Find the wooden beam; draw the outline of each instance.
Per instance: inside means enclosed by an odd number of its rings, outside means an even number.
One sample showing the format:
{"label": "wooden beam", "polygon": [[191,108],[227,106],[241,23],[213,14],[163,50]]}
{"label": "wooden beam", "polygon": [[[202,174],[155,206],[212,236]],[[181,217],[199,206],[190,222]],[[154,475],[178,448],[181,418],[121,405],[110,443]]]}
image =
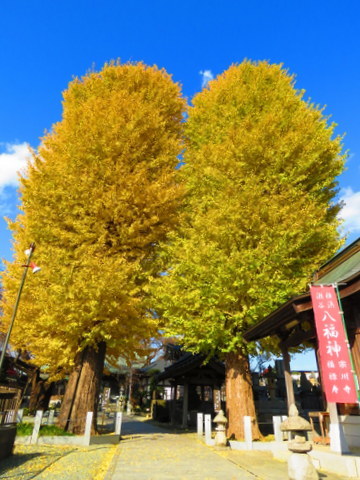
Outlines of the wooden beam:
{"label": "wooden beam", "polygon": [[[348,285],[343,288],[340,289],[340,298],[345,298],[351,295],[360,291],[360,279],[353,283]],[[301,313],[313,309],[311,300],[304,303],[300,303],[298,304],[294,303],[293,306],[296,312],[297,313]]]}
{"label": "wooden beam", "polygon": [[280,344],[281,349],[282,347],[287,348],[294,347],[299,345],[305,341],[307,341],[315,337],[316,333],[314,328],[311,328],[311,329],[307,331],[299,330],[293,330],[287,339],[282,341]]}
{"label": "wooden beam", "polygon": [[360,279],[353,283],[343,288],[341,288],[340,293],[340,298],[344,298],[357,292],[360,291]]}
{"label": "wooden beam", "polygon": [[298,304],[293,303],[294,309],[297,314],[300,313],[310,310],[312,310],[312,303],[310,300],[309,302]]}

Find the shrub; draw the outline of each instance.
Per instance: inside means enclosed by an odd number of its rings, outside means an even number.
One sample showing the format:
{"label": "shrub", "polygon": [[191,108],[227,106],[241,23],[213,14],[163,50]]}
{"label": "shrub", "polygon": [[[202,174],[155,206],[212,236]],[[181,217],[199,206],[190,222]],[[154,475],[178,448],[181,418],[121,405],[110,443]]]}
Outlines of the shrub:
{"label": "shrub", "polygon": [[[72,436],[73,434],[66,431],[54,425],[43,425],[40,429],[39,436]],[[21,423],[17,425],[17,436],[27,436],[32,434],[33,429],[34,425],[32,423],[28,423],[24,422],[26,423]]]}

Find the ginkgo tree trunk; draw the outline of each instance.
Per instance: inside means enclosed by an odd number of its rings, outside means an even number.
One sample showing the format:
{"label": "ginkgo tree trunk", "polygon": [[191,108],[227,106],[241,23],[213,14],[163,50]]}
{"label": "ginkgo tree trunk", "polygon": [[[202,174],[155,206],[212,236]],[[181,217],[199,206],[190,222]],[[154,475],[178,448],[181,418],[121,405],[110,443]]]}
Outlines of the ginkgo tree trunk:
{"label": "ginkgo tree trunk", "polygon": [[[246,415],[256,418],[248,357],[254,351],[254,346],[243,341],[242,334],[289,297],[305,289],[311,273],[340,246],[341,240],[337,231],[339,206],[335,201],[336,177],[343,169],[344,158],[340,138],[334,136],[334,126],[328,123],[321,110],[303,98],[303,92],[295,89],[293,77],[279,65],[246,61],[231,67],[195,96],[186,124],[186,148],[183,166],[178,173],[186,188],[186,197],[180,226],[163,247],[163,257],[171,267],[153,285],[153,293],[166,330],[169,334],[179,335],[187,349],[224,358],[226,368],[226,397],[228,422],[228,437],[244,438],[242,417]],[[254,439],[261,435],[255,422],[253,431]]]}
{"label": "ginkgo tree trunk", "polygon": [[36,241],[36,260],[43,268],[36,278],[28,278],[11,341],[14,345],[25,346],[33,355],[33,361],[47,370],[53,379],[69,375],[68,390],[64,399],[60,420],[62,426],[77,433],[83,431],[87,410],[95,413],[105,353],[132,357],[157,332],[157,321],[144,304],[149,280],[159,270],[158,245],[177,224],[179,204],[182,200],[182,190],[176,178],[176,168],[182,147],[182,123],[185,106],[179,87],[164,70],[138,63],[121,64],[116,62],[105,65],[103,69],[72,81],[64,93],[62,118],[43,139],[40,146],[21,181],[21,213],[15,222],[9,222],[13,231],[15,256],[14,261],[7,264],[3,277],[4,293],[3,297],[4,325],[8,321],[18,281],[18,265],[29,242]]}

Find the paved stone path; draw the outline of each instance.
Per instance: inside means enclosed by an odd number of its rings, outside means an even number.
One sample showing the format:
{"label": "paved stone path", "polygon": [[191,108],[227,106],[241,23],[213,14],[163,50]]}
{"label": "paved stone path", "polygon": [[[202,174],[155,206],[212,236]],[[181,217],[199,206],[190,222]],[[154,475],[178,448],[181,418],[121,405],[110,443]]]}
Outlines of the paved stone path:
{"label": "paved stone path", "polygon": [[[269,479],[273,477],[260,477],[247,469],[236,464],[232,459],[228,459],[220,455],[213,449],[206,446],[198,439],[196,434],[190,433],[174,433],[147,423],[125,417],[122,429],[122,438],[116,455],[105,480],[168,480],[172,479],[185,480],[252,480]],[[281,469],[282,477],[278,474],[272,478],[279,480],[286,477],[286,463],[276,462]]]}
{"label": "paved stone path", "polygon": [[[266,480],[287,480],[287,464],[273,459],[271,454],[267,452],[220,450],[206,446],[194,433],[178,433],[155,426],[149,423],[124,416],[122,431],[122,439],[104,480]],[[336,480],[340,478],[329,474],[321,474],[321,479],[328,480]]]}

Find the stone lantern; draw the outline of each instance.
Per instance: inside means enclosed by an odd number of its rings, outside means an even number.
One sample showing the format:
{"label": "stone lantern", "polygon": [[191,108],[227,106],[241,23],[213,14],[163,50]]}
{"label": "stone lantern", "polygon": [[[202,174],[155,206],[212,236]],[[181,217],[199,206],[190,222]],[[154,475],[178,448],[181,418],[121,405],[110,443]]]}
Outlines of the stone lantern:
{"label": "stone lantern", "polygon": [[318,480],[319,478],[318,474],[312,462],[308,452],[312,450],[312,446],[310,442],[306,440],[305,432],[312,430],[310,423],[303,418],[299,416],[298,411],[294,403],[289,408],[289,415],[288,419],[281,423],[280,427],[281,431],[291,432],[296,437],[288,443],[288,448],[292,453],[288,461],[288,476],[289,480]]}
{"label": "stone lantern", "polygon": [[225,418],[224,413],[221,409],[214,419],[213,422],[217,425],[215,429],[216,433],[215,438],[215,446],[226,446],[227,444],[226,431],[226,425],[228,421],[226,417]]}

